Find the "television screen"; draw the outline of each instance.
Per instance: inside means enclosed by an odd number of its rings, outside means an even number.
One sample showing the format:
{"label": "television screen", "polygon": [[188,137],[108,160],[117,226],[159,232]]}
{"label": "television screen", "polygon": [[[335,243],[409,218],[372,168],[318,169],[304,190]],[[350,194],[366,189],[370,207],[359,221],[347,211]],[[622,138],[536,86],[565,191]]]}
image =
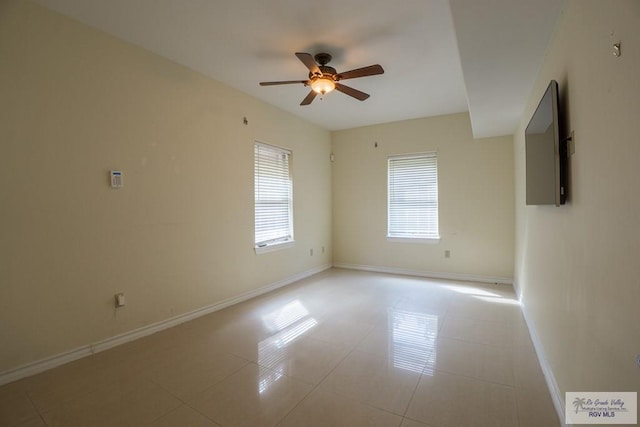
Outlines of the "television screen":
{"label": "television screen", "polygon": [[552,79],[525,131],[526,169],[526,205],[554,205],[558,206],[565,203],[565,193],[563,176],[565,159],[559,135],[558,108],[558,86],[556,81]]}

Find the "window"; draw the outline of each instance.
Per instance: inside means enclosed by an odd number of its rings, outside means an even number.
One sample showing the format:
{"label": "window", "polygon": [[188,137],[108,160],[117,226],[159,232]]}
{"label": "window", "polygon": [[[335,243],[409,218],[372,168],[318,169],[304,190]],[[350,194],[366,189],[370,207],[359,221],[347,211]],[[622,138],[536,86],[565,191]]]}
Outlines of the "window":
{"label": "window", "polygon": [[438,218],[437,156],[435,152],[413,155],[393,156],[388,158],[388,240],[411,241],[430,241],[439,239]]}
{"label": "window", "polygon": [[291,151],[262,143],[256,142],[254,149],[255,198],[255,247],[257,252],[285,244],[293,242],[292,193],[292,184],[290,168],[291,158]]}

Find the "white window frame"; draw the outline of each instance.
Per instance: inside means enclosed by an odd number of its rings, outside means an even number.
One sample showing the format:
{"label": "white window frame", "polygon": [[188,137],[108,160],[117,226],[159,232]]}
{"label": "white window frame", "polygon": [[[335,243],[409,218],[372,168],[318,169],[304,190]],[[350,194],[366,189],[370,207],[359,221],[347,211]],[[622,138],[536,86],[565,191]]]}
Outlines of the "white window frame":
{"label": "white window frame", "polygon": [[[258,141],[254,141],[254,249],[257,254],[287,248],[294,245],[293,208],[292,151]],[[266,207],[267,203],[281,208],[286,205],[286,214],[280,216],[270,234],[267,228],[270,214]],[[285,160],[282,164],[275,158],[280,155]],[[267,171],[271,171],[272,179],[268,181]],[[286,182],[282,182],[283,175],[288,178]]]}
{"label": "white window frame", "polygon": [[437,152],[421,153],[389,156],[387,167],[388,176],[387,213],[387,240],[395,242],[426,243],[438,243],[440,239],[439,233]]}

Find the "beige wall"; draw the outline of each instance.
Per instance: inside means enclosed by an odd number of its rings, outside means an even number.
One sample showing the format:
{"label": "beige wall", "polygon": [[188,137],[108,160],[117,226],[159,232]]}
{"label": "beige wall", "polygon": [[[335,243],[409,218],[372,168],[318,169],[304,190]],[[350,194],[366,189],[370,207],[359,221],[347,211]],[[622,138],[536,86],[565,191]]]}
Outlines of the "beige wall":
{"label": "beige wall", "polygon": [[[332,134],[332,148],[335,158],[333,169],[333,223],[334,265],[346,264],[360,266],[389,267],[395,269],[511,280],[513,275],[514,215],[513,158],[513,143],[511,137],[504,137],[473,140],[468,113],[443,116],[403,121],[336,132]],[[391,155],[431,151],[438,152],[440,244],[402,243],[390,242],[386,240],[387,225],[387,157]],[[444,258],[445,250],[451,250],[451,258]]]}
{"label": "beige wall", "polygon": [[[543,352],[543,364],[549,367],[557,385],[555,395],[563,400],[565,391],[640,391],[640,372],[635,360],[640,351],[640,119],[640,2],[633,0],[570,0],[564,13],[515,137],[516,199],[517,225],[516,285],[521,295],[525,311]],[[575,133],[575,153],[570,159],[569,202],[563,207],[525,206],[525,174],[524,129],[551,78],[559,82],[561,107],[566,120],[565,135],[572,129]],[[622,57],[614,58],[612,44],[622,42]]]}
{"label": "beige wall", "polygon": [[[330,133],[192,71],[22,0],[0,1],[0,372],[231,298],[331,263],[331,202]],[[294,201],[296,246],[291,249],[255,256],[253,249],[253,143],[255,139],[293,149]],[[124,189],[109,189],[107,175],[110,168],[124,171]],[[117,291],[126,293],[127,306],[115,312],[113,296]]]}

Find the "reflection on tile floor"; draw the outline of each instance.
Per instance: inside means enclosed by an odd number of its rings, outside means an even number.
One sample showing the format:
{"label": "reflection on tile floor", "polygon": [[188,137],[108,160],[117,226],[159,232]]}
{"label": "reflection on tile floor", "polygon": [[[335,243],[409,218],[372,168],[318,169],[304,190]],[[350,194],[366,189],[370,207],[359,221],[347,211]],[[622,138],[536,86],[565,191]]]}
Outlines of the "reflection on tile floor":
{"label": "reflection on tile floor", "polygon": [[555,427],[559,424],[517,301],[510,287],[332,269],[277,291],[141,339],[22,380],[0,387],[0,426],[251,426],[348,426],[441,427],[456,426]]}

